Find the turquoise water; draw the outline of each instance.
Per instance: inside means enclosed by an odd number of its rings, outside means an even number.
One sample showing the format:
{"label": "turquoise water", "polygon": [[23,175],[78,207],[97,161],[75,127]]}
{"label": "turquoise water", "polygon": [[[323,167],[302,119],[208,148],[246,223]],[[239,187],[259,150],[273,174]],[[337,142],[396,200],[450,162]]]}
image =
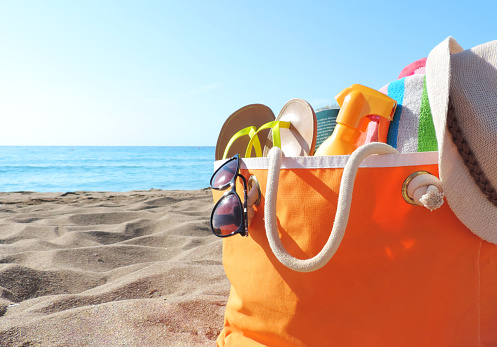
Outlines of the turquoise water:
{"label": "turquoise water", "polygon": [[6,192],[23,191],[52,192],[83,191],[108,191],[121,192],[135,190],[161,189],[166,190],[188,190],[206,188],[212,175],[215,147],[59,147],[42,146],[38,147],[24,146],[0,146],[0,191]]}

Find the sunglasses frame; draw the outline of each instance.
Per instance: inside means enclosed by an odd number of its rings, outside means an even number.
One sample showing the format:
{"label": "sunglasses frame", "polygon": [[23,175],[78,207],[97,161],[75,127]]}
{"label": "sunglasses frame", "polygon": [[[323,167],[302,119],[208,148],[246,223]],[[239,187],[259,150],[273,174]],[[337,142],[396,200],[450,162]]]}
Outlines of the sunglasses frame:
{"label": "sunglasses frame", "polygon": [[[239,174],[240,163],[240,159],[239,154],[237,154],[229,159],[215,171],[211,178],[210,183],[211,188],[217,190],[222,190],[229,186],[232,188],[224,193],[222,197],[218,200],[213,209],[211,213],[210,222],[211,230],[215,236],[220,237],[227,237],[232,236],[236,234],[240,234],[242,236],[248,236],[248,228],[247,205],[247,181],[243,175]],[[243,209],[241,216],[242,223],[238,229],[231,233],[226,235],[221,235],[216,233],[213,225],[213,221],[214,213],[219,205],[228,195],[235,195],[240,205]],[[225,184],[219,187],[214,187],[212,182],[217,173],[225,167],[229,163],[235,159],[237,164],[236,170],[231,180]],[[236,192],[236,180],[239,176],[242,180],[244,191],[244,199],[243,204],[239,196]]]}

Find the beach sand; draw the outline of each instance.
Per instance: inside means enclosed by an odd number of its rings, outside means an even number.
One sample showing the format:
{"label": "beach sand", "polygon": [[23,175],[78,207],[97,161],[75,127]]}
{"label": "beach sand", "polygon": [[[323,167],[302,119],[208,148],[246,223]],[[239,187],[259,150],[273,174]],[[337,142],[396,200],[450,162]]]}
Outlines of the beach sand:
{"label": "beach sand", "polygon": [[191,191],[166,191],[156,190],[119,193],[97,192],[39,193],[28,192],[0,193],[0,346],[213,346],[223,324],[223,316],[230,286],[222,266],[222,244],[220,239],[212,235],[209,225],[209,217],[213,204],[210,189]]}

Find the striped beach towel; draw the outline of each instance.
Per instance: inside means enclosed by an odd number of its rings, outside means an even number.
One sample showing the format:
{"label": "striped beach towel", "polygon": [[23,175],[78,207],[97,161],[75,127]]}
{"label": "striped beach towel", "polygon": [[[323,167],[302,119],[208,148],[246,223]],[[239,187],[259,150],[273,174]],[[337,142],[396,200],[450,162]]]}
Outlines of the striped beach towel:
{"label": "striped beach towel", "polygon": [[[387,143],[402,153],[415,152],[435,151],[438,149],[435,131],[427,95],[426,84],[426,78],[424,74],[413,74],[390,83],[379,90],[399,102],[397,108],[390,126],[387,139]],[[368,128],[365,142],[377,141],[377,132],[378,126],[376,122],[371,122]]]}
{"label": "striped beach towel", "polygon": [[387,143],[402,153],[411,152],[437,151],[437,143],[435,131],[426,89],[426,75],[416,74],[411,76],[402,78],[387,85],[383,92],[397,101],[398,105],[388,132]]}

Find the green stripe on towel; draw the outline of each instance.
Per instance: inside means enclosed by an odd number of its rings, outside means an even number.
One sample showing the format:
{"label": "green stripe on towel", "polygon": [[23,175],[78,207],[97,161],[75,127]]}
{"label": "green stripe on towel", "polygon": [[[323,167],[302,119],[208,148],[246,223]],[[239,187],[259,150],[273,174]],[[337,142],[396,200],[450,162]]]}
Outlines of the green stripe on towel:
{"label": "green stripe on towel", "polygon": [[423,89],[421,105],[420,112],[419,127],[418,138],[418,152],[434,151],[438,150],[436,135],[433,121],[430,107],[427,94],[426,81],[426,76],[425,74],[423,85]]}

